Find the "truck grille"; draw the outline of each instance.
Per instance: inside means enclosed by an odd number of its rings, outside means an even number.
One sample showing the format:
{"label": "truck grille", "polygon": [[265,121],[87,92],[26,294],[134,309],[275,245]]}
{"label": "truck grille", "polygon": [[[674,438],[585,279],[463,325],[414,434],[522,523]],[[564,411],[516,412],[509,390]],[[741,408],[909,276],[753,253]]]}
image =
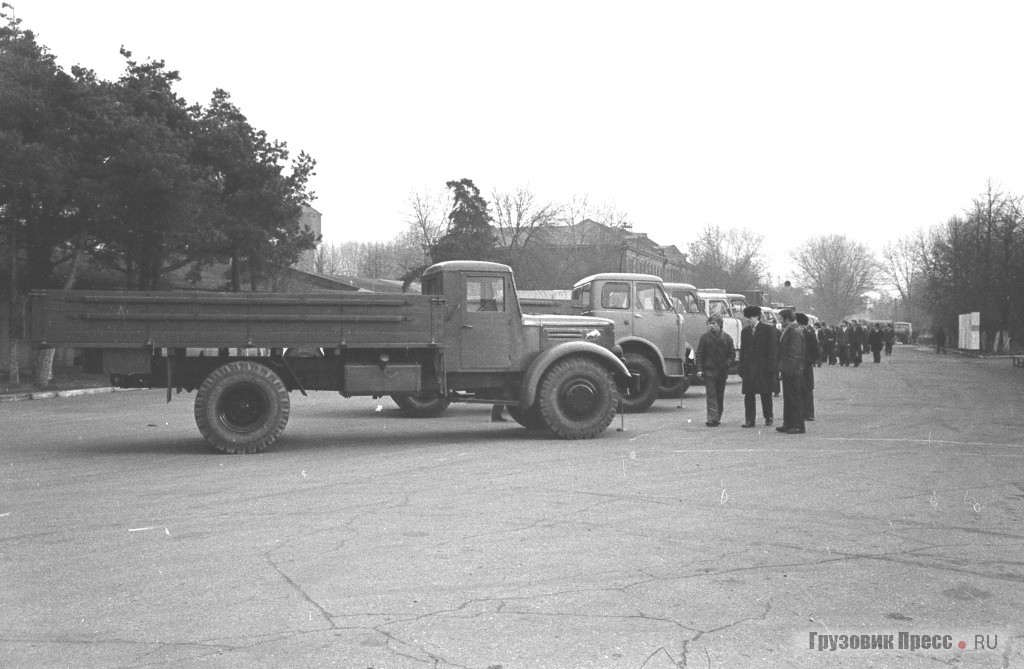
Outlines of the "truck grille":
{"label": "truck grille", "polygon": [[591,327],[589,328],[546,328],[545,332],[549,340],[565,340],[586,339],[586,334],[596,328]]}

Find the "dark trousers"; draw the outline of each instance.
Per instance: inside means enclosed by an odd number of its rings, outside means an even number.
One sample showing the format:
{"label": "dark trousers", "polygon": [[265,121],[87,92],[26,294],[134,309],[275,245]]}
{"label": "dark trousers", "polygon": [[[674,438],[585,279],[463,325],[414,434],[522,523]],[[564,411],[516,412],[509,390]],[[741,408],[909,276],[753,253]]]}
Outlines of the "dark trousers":
{"label": "dark trousers", "polygon": [[881,350],[874,350],[873,348],[872,352],[873,356],[873,362],[876,363],[880,363],[881,359]]}
{"label": "dark trousers", "polygon": [[788,374],[782,373],[783,401],[783,425],[792,428],[805,429],[805,424],[803,400],[803,374]]}
{"label": "dark trousers", "polygon": [[863,352],[863,348],[859,345],[851,345],[852,353],[852,361],[854,366],[857,367],[862,362]]}
{"label": "dark trousers", "polygon": [[813,371],[809,376],[805,371],[802,386],[802,405],[804,418],[814,420],[815,413],[814,406]]}
{"label": "dark trousers", "polygon": [[849,359],[850,355],[850,347],[847,343],[846,345],[838,345],[838,358],[840,366],[848,366],[850,361]]}
{"label": "dark trousers", "polygon": [[772,393],[765,393],[761,394],[744,394],[745,422],[752,423],[756,423],[756,407],[757,397],[760,396],[761,400],[762,413],[765,419],[773,419],[773,402]]}
{"label": "dark trousers", "polygon": [[721,420],[724,404],[724,395],[727,375],[723,375],[719,376],[705,376],[705,383],[707,414],[707,421],[715,422]]}

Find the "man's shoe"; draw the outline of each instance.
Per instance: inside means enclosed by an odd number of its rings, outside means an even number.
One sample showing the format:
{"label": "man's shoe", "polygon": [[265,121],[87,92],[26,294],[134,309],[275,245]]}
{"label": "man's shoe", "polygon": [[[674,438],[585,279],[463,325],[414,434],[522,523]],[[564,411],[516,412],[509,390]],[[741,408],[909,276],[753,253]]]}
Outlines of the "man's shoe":
{"label": "man's shoe", "polygon": [[786,433],[789,434],[804,434],[806,429],[794,427],[789,429],[788,429]]}
{"label": "man's shoe", "polygon": [[715,427],[719,426],[719,421],[708,421],[704,424],[709,427]]}
{"label": "man's shoe", "polygon": [[773,423],[773,417],[769,417],[765,419],[765,425],[767,426],[771,426]]}
{"label": "man's shoe", "polygon": [[813,422],[815,420],[813,416],[812,416],[805,417],[805,420],[807,421],[811,421]]}
{"label": "man's shoe", "polygon": [[750,428],[755,427],[755,423],[753,422],[744,422],[741,427],[746,428]]}
{"label": "man's shoe", "polygon": [[778,427],[775,429],[779,432],[787,432],[791,429],[788,425],[783,425]]}

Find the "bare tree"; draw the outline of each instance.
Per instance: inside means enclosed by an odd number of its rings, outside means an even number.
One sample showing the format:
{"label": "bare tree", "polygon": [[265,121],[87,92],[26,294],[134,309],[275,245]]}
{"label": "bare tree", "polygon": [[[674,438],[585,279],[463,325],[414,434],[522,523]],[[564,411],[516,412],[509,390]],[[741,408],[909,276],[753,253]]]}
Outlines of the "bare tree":
{"label": "bare tree", "polygon": [[429,259],[430,250],[448,230],[448,215],[452,208],[452,195],[450,189],[446,189],[442,192],[436,193],[426,193],[414,192],[410,194],[408,202],[409,208],[407,219],[407,235],[420,246],[424,258]]}
{"label": "bare tree", "polygon": [[629,230],[628,216],[611,205],[592,206],[588,195],[574,195],[569,202],[557,208],[558,212],[551,226],[538,232],[539,239],[545,240],[543,252],[528,254],[534,264],[526,269],[522,277],[524,285],[534,285],[539,288],[566,288],[587,275],[603,271],[616,271],[620,269],[623,255],[623,233]]}
{"label": "bare tree", "polygon": [[767,259],[761,253],[765,237],[746,229],[721,229],[718,225],[708,224],[689,247],[690,261],[696,265],[696,280],[704,286],[723,288],[733,293],[763,287],[768,275]]}
{"label": "bare tree", "polygon": [[560,208],[552,203],[537,203],[535,195],[524,186],[511,193],[502,193],[495,190],[493,194],[492,214],[497,234],[497,241],[509,263],[518,274],[524,269],[522,265],[523,255],[532,242],[537,238],[536,233],[555,224],[561,213]]}
{"label": "bare tree", "polygon": [[876,289],[879,272],[878,263],[870,249],[866,245],[850,240],[843,235],[832,234],[809,239],[791,254],[802,279],[813,293],[820,313],[828,322],[835,322],[864,309],[867,293]]}
{"label": "bare tree", "polygon": [[324,275],[331,275],[340,274],[343,261],[342,249],[337,245],[323,242],[317,247],[314,259],[314,270],[317,274]]}
{"label": "bare tree", "polygon": [[926,279],[926,297],[936,325],[954,328],[958,314],[976,311],[981,312],[982,345],[986,350],[1004,348],[1009,338],[1020,339],[1024,330],[1024,293],[1020,290],[1021,278],[1024,274],[1024,221],[1021,198],[1003,193],[989,182],[985,192],[973,201],[973,207],[962,217],[952,217],[943,226],[937,226],[930,231],[923,257]]}
{"label": "bare tree", "polygon": [[[900,320],[916,323],[919,297],[918,291],[924,278],[924,251],[926,242],[924,233],[919,231],[913,235],[901,238],[886,245],[883,250],[882,276],[892,285],[898,295],[901,309],[895,307],[893,316],[900,315]],[[896,311],[903,311],[899,315]]]}

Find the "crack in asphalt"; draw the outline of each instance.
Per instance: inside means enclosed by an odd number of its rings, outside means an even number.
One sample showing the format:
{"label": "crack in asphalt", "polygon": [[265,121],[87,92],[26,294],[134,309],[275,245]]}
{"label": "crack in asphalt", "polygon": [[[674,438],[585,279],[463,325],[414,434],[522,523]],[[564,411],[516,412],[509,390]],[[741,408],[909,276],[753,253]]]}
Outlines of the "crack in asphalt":
{"label": "crack in asphalt", "polygon": [[271,553],[273,549],[264,552],[264,556],[277,574],[294,590],[299,593],[302,598],[316,609],[320,616],[332,629],[335,627],[332,615],[318,602],[307,593],[304,588],[281,569],[272,558]]}

